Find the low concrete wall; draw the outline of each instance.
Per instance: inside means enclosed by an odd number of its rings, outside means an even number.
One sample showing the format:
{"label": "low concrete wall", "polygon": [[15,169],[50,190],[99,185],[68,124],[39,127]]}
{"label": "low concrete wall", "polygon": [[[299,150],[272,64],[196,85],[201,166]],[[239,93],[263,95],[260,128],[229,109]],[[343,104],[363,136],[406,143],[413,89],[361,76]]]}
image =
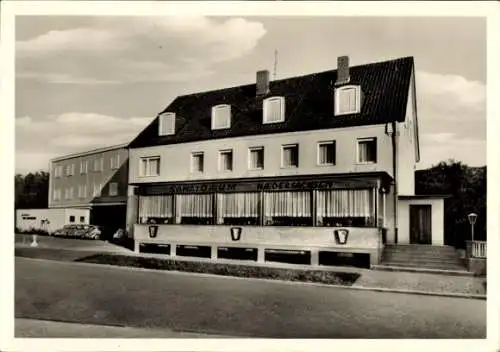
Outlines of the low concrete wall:
{"label": "low concrete wall", "polygon": [[473,273],[477,276],[486,276],[487,268],[487,262],[485,258],[469,258],[468,257],[467,262],[468,271]]}
{"label": "low concrete wall", "polygon": [[212,253],[217,253],[217,246],[251,247],[258,249],[258,261],[263,261],[264,249],[282,249],[311,251],[313,265],[317,263],[317,257],[320,250],[328,251],[362,253],[369,253],[371,265],[379,263],[382,244],[378,228],[348,228],[349,236],[346,244],[337,244],[333,232],[338,228],[314,227],[273,227],[251,226],[240,226],[242,230],[240,241],[233,241],[231,237],[231,226],[220,225],[216,226],[178,225],[158,225],[157,237],[151,238],[149,234],[149,224],[134,224],[134,238],[137,251],[139,243],[171,244],[171,256],[175,256],[175,245],[203,245],[212,247]]}

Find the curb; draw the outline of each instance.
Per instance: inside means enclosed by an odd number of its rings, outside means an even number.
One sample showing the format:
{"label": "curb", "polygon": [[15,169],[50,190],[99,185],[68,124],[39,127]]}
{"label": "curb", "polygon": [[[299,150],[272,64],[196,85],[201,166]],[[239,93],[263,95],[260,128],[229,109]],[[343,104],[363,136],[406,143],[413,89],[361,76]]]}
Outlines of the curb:
{"label": "curb", "polygon": [[73,262],[50,260],[38,258],[17,257],[34,261],[50,261],[54,263],[68,264],[86,266],[103,266],[111,268],[116,268],[124,270],[130,270],[144,272],[151,272],[167,274],[202,277],[214,279],[214,277],[226,279],[267,282],[279,284],[292,285],[298,285],[320,287],[328,288],[347,289],[363,291],[381,292],[407,294],[424,295],[428,296],[445,297],[471,299],[486,300],[488,295],[444,292],[435,292],[404,289],[398,289],[375,287],[355,286],[337,285],[311,282],[293,281],[278,280],[272,279],[247,277],[227,276],[214,274],[183,271],[165,270],[150,269],[130,266],[123,266],[108,264],[101,264],[81,262]]}

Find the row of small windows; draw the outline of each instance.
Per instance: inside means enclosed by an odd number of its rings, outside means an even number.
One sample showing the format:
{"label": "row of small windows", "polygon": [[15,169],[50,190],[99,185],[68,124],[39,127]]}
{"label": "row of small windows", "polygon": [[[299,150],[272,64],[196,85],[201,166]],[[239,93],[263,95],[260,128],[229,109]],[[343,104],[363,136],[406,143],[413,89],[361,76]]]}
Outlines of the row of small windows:
{"label": "row of small windows", "polygon": [[[377,163],[377,143],[376,138],[364,138],[358,140],[357,147],[357,163]],[[322,166],[335,165],[336,161],[336,145],[335,141],[318,142],[317,166]],[[282,146],[281,163],[281,168],[295,168],[299,167],[299,144],[288,144]],[[140,165],[139,176],[156,176],[160,175],[160,156],[153,157],[140,158]],[[264,155],[264,147],[253,147],[248,149],[248,168],[251,170],[260,170],[264,169],[265,162]],[[234,166],[233,153],[233,149],[219,150],[218,170],[224,172],[232,172]],[[193,152],[191,155],[191,173],[202,173],[205,169],[205,165],[204,152]]]}
{"label": "row of small windows", "polygon": [[[336,89],[336,97],[334,105],[335,115],[341,115],[359,113],[361,105],[361,91],[359,86],[354,86],[350,85]],[[284,122],[285,118],[285,98],[281,96],[269,97],[263,101],[263,124]],[[212,130],[221,129],[226,129],[231,127],[231,105],[225,104],[221,104],[212,107],[211,116],[211,126]],[[171,135],[175,134],[175,121],[176,115],[172,112],[165,112],[159,116],[159,130],[158,132],[160,136]]]}
{"label": "row of small windows", "polygon": [[[78,191],[77,198],[86,198],[90,196],[89,191],[87,185],[79,185],[77,189]],[[110,182],[108,189],[108,196],[118,196],[118,183],[114,182]],[[75,197],[74,190],[76,189],[73,187],[69,187],[64,189],[64,200],[74,199]],[[98,197],[102,195],[102,184],[94,184],[92,191],[92,197]],[[58,201],[62,199],[62,189],[54,189],[53,194],[53,200]]]}
{"label": "row of small windows", "polygon": [[[87,174],[89,171],[89,162],[92,166],[92,172],[100,172],[104,170],[104,158],[100,158],[94,159],[92,163],[87,160],[81,161],[79,171],[80,174]],[[64,166],[60,165],[56,166],[54,170],[54,177],[62,177],[64,170],[64,175],[68,177],[75,175],[75,164],[73,163]],[[115,155],[110,158],[110,169],[114,170],[120,168],[120,155]]]}
{"label": "row of small windows", "polygon": [[[344,189],[340,190],[290,191],[224,193],[192,194],[139,196],[139,208],[138,215],[140,223],[183,224],[210,225],[253,225],[276,226],[348,226],[371,227],[376,226],[376,198],[374,189]],[[317,196],[312,196],[315,191]]]}

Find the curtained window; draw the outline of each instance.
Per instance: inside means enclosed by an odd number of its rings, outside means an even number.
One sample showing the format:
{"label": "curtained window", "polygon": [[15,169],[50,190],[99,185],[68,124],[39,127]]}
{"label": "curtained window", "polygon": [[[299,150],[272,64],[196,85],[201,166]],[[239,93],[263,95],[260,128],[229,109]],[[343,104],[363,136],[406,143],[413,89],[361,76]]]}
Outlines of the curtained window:
{"label": "curtained window", "polygon": [[202,152],[195,152],[197,153],[192,153],[191,162],[191,172],[196,173],[200,173],[204,171],[204,153]]}
{"label": "curtained window", "polygon": [[179,196],[179,204],[180,208],[181,224],[214,224],[213,199],[213,194],[184,194]]}
{"label": "curtained window", "polygon": [[212,107],[212,129],[219,129],[230,128],[231,122],[231,106],[229,105],[228,105],[223,104]]}
{"label": "curtained window", "polygon": [[280,191],[278,192],[266,192],[265,195],[264,207],[265,225],[294,226],[308,226],[312,225],[311,198],[311,192],[295,191],[284,192]]}
{"label": "curtained window", "polygon": [[141,177],[152,176],[159,176],[160,174],[160,157],[145,157],[140,159],[140,173],[139,173]]}
{"label": "curtained window", "polygon": [[245,193],[232,193],[218,194],[217,205],[218,203],[218,217],[217,222],[218,224],[233,225],[258,225],[260,222],[260,193],[256,192],[247,192]]}
{"label": "curtained window", "polygon": [[222,171],[226,172],[234,170],[233,169],[233,154],[232,150],[226,150],[224,151],[220,151],[219,160],[219,170]]}
{"label": "curtained window", "polygon": [[366,227],[375,226],[375,209],[373,189],[351,190],[343,190],[330,190],[317,192],[317,226],[355,226]]}
{"label": "curtained window", "polygon": [[284,97],[271,97],[264,100],[263,104],[263,123],[271,123],[282,122],[284,121],[285,107],[285,101]]}
{"label": "curtained window", "polygon": [[288,168],[289,167],[298,167],[298,159],[299,151],[297,143],[292,145],[286,145],[282,147],[282,167]]}
{"label": "curtained window", "polygon": [[335,115],[339,115],[360,113],[361,107],[361,91],[359,86],[350,85],[345,87],[337,88],[335,91]]}
{"label": "curtained window", "polygon": [[262,169],[264,168],[264,147],[254,147],[249,149],[249,168],[253,170]]}
{"label": "curtained window", "polygon": [[171,135],[175,134],[175,123],[176,117],[175,113],[167,112],[165,112],[159,116],[159,126],[158,124],[159,130],[158,129],[159,136],[161,136]]}
{"label": "curtained window", "polygon": [[358,163],[377,163],[377,145],[376,138],[368,138],[366,139],[362,139],[358,140]]}
{"label": "curtained window", "polygon": [[174,214],[173,203],[173,195],[156,195],[154,196],[139,196],[139,208],[138,215],[141,223],[147,223],[154,222],[158,224],[165,223],[173,223]]}
{"label": "curtained window", "polygon": [[318,144],[318,165],[334,165],[335,163],[335,143],[336,142],[333,141],[329,142],[322,142]]}

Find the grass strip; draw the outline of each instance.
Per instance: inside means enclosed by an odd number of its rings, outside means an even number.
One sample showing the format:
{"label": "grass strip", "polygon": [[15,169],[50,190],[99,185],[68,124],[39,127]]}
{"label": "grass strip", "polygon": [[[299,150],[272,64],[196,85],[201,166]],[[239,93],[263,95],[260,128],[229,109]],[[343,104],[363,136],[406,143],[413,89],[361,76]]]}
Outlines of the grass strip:
{"label": "grass strip", "polygon": [[357,273],[328,271],[316,270],[306,270],[282,268],[275,268],[216,263],[180,261],[169,259],[151,258],[119,255],[113,254],[97,254],[75,259],[76,262],[80,262],[142,268],[158,270],[176,271],[202,273],[227,276],[282,280],[287,281],[310,282],[337,285],[351,286],[361,275]]}

